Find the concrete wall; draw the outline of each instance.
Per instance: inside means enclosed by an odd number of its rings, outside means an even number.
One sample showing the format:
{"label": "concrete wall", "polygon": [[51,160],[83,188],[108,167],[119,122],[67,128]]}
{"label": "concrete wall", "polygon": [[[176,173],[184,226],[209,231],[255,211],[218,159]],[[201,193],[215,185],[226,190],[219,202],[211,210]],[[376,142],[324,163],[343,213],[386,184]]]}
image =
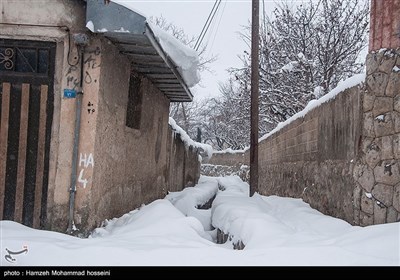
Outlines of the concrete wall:
{"label": "concrete wall", "polygon": [[[384,51],[372,52],[367,56],[367,77],[364,85],[351,88],[339,93],[335,98],[308,112],[305,116],[294,121],[260,143],[259,148],[259,192],[264,195],[275,195],[300,198],[323,213],[346,220],[351,224],[363,226],[400,221],[400,49]],[[239,171],[237,166],[248,153],[240,158],[232,153],[220,154],[209,162],[216,165],[204,165],[201,170],[210,175],[217,175],[232,170]]]}
{"label": "concrete wall", "polygon": [[357,157],[360,133],[361,90],[357,87],[346,90],[331,100],[312,110],[302,118],[297,119],[259,144],[259,192],[264,195],[274,195],[294,197],[301,197],[313,207],[324,213],[353,222],[352,194],[355,184],[352,174],[352,169]]}
{"label": "concrete wall", "polygon": [[65,231],[68,224],[69,192],[71,181],[73,141],[76,106],[76,99],[63,98],[63,89],[79,89],[80,69],[79,51],[69,37],[76,32],[83,32],[90,35],[90,44],[85,48],[83,62],[84,79],[77,175],[77,186],[75,206],[75,224],[84,233],[101,223],[105,219],[116,217],[152,200],[163,197],[169,191],[181,190],[185,185],[192,185],[198,181],[199,173],[198,150],[186,148],[184,143],[177,137],[168,124],[169,100],[146,78],[142,76],[143,107],[141,129],[137,130],[125,126],[126,111],[128,95],[130,63],[109,41],[100,36],[90,34],[86,28],[85,11],[85,2],[80,0],[43,0],[39,5],[34,1],[0,1],[0,37],[19,40],[28,40],[51,41],[57,43],[54,88],[55,99],[52,129],[50,167],[47,207],[47,218],[46,229]]}
{"label": "concrete wall", "polygon": [[400,49],[369,53],[367,60],[367,74],[366,85],[361,88],[356,87],[342,92],[334,99],[309,112],[304,118],[298,119],[264,141],[260,143],[260,179],[259,186],[261,194],[299,197],[321,212],[343,219],[353,224],[362,226],[400,221],[400,215],[400,80]]}

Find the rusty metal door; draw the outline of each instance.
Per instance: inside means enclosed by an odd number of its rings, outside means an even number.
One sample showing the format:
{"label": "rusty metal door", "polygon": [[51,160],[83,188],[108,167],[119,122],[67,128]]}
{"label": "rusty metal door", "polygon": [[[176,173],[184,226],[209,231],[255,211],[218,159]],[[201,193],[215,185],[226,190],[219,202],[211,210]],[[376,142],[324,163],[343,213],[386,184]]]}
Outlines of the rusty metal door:
{"label": "rusty metal door", "polygon": [[47,192],[48,186],[49,160],[51,129],[54,105],[53,85],[54,81],[55,43],[43,42],[10,40],[0,39],[0,219],[7,220],[13,220],[35,228],[43,227],[46,219]]}

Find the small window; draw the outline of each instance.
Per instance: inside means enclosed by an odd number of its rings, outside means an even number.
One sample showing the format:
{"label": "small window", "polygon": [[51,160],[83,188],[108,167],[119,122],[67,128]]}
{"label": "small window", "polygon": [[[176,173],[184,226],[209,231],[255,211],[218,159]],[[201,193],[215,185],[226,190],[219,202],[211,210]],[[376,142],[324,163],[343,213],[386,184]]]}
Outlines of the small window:
{"label": "small window", "polygon": [[126,126],[136,129],[140,129],[141,118],[142,112],[142,92],[140,89],[141,81],[139,77],[133,73],[131,73],[129,84],[129,91],[127,108],[126,121]]}

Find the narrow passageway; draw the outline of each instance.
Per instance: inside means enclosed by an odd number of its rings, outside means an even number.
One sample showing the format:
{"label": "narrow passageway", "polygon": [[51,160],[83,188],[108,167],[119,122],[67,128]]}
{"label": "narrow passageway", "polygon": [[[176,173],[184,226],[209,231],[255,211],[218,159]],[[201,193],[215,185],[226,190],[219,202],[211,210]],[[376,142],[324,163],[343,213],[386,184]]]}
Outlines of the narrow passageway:
{"label": "narrow passageway", "polygon": [[[17,256],[16,265],[129,265],[218,265],[253,265],[400,265],[399,247],[400,223],[371,226],[363,228],[352,226],[345,221],[324,215],[313,209],[300,199],[285,198],[274,196],[267,197],[256,194],[250,198],[248,185],[237,176],[219,177],[210,177],[202,176],[195,187],[187,188],[182,191],[169,193],[166,197],[134,210],[120,217],[105,221],[102,227],[95,229],[89,238],[83,239],[59,233],[32,229],[11,221],[0,221],[1,230],[2,252],[6,249],[15,250],[26,247],[29,252]],[[1,265],[11,265],[2,258]],[[205,204],[212,208],[202,209]]]}

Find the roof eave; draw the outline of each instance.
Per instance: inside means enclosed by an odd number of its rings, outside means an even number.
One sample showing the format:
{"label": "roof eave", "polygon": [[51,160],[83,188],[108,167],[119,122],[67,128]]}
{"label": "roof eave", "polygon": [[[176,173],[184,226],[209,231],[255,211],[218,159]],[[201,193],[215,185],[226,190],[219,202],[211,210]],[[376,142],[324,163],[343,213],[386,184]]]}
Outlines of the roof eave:
{"label": "roof eave", "polygon": [[[147,22],[145,17],[123,6],[113,2],[105,5],[104,0],[92,0],[87,2],[86,22],[92,21],[94,28],[93,33],[100,34],[109,39],[121,52],[129,57],[133,65],[136,65],[135,71],[149,78],[162,93],[173,102],[189,102],[193,100],[193,95],[178,70],[175,64],[164,50],[158,41],[153,31]],[[152,64],[147,61],[154,59],[154,53],[161,59]],[[153,54],[142,51],[147,48],[151,50]],[[127,47],[130,51],[124,51]],[[168,84],[166,81],[167,76]]]}

